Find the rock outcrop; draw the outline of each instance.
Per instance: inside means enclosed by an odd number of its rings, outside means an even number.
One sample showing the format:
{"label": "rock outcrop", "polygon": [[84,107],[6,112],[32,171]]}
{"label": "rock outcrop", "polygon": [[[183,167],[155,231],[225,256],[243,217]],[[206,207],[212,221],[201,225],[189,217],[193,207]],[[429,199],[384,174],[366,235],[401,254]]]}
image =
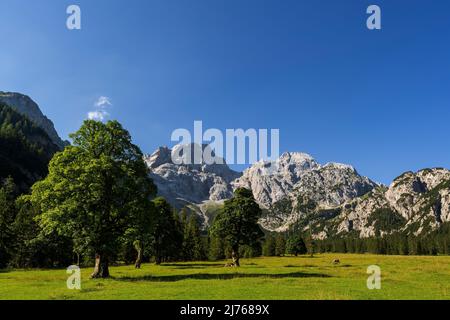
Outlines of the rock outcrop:
{"label": "rock outcrop", "polygon": [[[150,170],[150,174],[158,188],[160,195],[165,197],[173,205],[178,208],[189,207],[202,216],[206,227],[212,215],[211,210],[216,212],[218,207],[225,200],[231,198],[234,190],[239,187],[245,187],[252,190],[256,200],[266,213],[260,222],[263,227],[272,231],[282,231],[287,229],[308,213],[310,209],[327,208],[338,206],[349,200],[362,195],[372,190],[377,184],[365,177],[360,176],[354,168],[347,165],[332,163],[321,165],[309,155],[304,153],[285,153],[277,160],[273,162],[265,162],[261,161],[253,165],[242,174],[232,170],[225,164],[175,164],[172,160],[172,152],[176,153],[184,146],[175,146],[173,151],[166,147],[161,147],[151,155],[144,158]],[[196,145],[191,145],[193,155]],[[208,147],[204,145],[201,151]],[[194,163],[192,158],[189,163]]]}
{"label": "rock outcrop", "polygon": [[251,189],[256,199],[264,209],[266,213],[261,223],[264,228],[271,231],[284,231],[288,229],[299,220],[310,212],[335,207],[367,193],[378,185],[366,177],[361,176],[353,167],[345,164],[331,163],[321,165],[309,155],[304,153],[285,153],[277,160],[273,162],[259,162],[245,171],[242,177],[232,183],[235,188],[239,186]]}
{"label": "rock outcrop", "polygon": [[387,235],[396,232],[418,235],[426,233],[439,227],[442,223],[450,222],[450,171],[442,168],[434,169],[425,169],[415,173],[407,172],[394,180],[389,187],[379,187],[364,196],[349,201],[339,208],[337,208],[340,213],[337,217],[326,221],[318,221],[313,225],[313,229],[319,239],[331,236],[344,236],[351,232],[358,234],[362,238]]}
{"label": "rock outcrop", "polygon": [[44,115],[41,111],[38,105],[29,97],[25,95],[19,93],[5,92],[0,92],[0,103],[8,106],[12,108],[21,114],[24,115],[45,131],[52,141],[60,148],[62,148],[68,144],[68,142],[62,140],[58,135],[54,127],[53,122]]}
{"label": "rock outcrop", "polygon": [[[426,233],[439,227],[442,223],[450,222],[450,171],[442,168],[420,170],[418,173],[408,172],[395,179],[389,187],[377,184],[368,178],[360,175],[352,166],[336,163],[320,164],[309,155],[304,153],[286,153],[274,162],[257,162],[241,174],[232,170],[225,164],[184,164],[178,165],[173,163],[171,159],[172,150],[165,147],[146,157],[146,161],[151,171],[151,175],[159,189],[159,193],[179,208],[187,206],[202,217],[206,229],[224,201],[229,199],[236,188],[243,187],[249,188],[265,213],[259,222],[265,230],[281,232],[294,228],[306,230],[310,229],[314,238],[321,239],[332,237],[342,237],[352,234],[363,238],[388,235],[397,231],[416,235]],[[174,151],[179,150],[183,146],[175,146]],[[192,145],[192,155],[195,149]],[[208,146],[202,146],[202,151]]]}
{"label": "rock outcrop", "polygon": [[[240,173],[233,171],[225,164],[174,164],[171,157],[172,153],[183,146],[177,146],[172,150],[166,147],[161,147],[151,155],[145,156],[144,159],[150,169],[150,174],[158,188],[159,195],[163,196],[173,205],[178,208],[191,204],[197,205],[210,201],[221,201],[230,198],[233,192],[231,182],[240,176]],[[197,147],[191,145],[193,149]]]}

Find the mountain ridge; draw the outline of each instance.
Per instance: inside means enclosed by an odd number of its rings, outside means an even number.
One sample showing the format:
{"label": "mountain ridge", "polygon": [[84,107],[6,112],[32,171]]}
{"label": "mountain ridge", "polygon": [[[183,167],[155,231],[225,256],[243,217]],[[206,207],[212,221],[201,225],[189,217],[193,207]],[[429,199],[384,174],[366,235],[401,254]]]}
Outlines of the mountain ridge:
{"label": "mountain ridge", "polygon": [[20,93],[12,92],[6,92],[0,91],[0,103],[1,103],[12,108],[21,114],[27,117],[46,132],[53,142],[61,149],[68,145],[68,141],[63,141],[59,136],[56,130],[52,121],[43,114],[40,108],[37,103],[32,100],[29,96]]}
{"label": "mountain ridge", "polygon": [[[240,173],[229,168],[223,158],[223,164],[175,164],[172,160],[172,154],[184,155],[186,145],[177,145],[172,148],[160,147],[153,154],[143,156],[151,177],[157,186],[159,194],[164,197],[177,209],[188,207],[202,219],[204,229],[208,228],[224,201],[231,198],[236,188],[243,187],[250,189],[264,213],[259,223],[265,230],[273,232],[284,232],[294,228],[309,231],[314,238],[319,239],[353,235],[363,238],[388,235],[397,232],[404,232],[416,235],[429,232],[450,221],[450,170],[443,168],[426,168],[416,172],[408,171],[395,178],[389,186],[381,185],[362,175],[351,165],[333,162],[321,164],[305,152],[285,152],[275,161],[258,161]],[[25,182],[23,189],[46,173],[42,165],[49,162],[50,156],[67,144],[58,135],[51,121],[41,111],[36,103],[25,94],[0,92],[0,105],[2,113],[2,141],[5,172],[13,170]],[[16,144],[25,151],[29,149],[37,153],[41,167],[36,171],[23,169],[19,160],[11,160],[5,150]],[[192,155],[206,150],[210,146],[189,144],[191,157],[187,163],[194,163]]]}
{"label": "mountain ridge", "polygon": [[356,234],[361,238],[389,235],[394,232],[409,232],[417,235],[438,228],[442,223],[450,222],[450,171],[443,168],[424,169],[417,172],[406,172],[397,177],[388,187],[377,183],[362,175],[351,165],[332,162],[321,165],[311,155],[301,152],[286,152],[274,161],[258,161],[241,173],[231,170],[225,163],[221,165],[196,164],[196,165],[174,164],[171,160],[172,149],[161,147],[154,154],[144,157],[153,178],[160,191],[160,195],[164,196],[177,208],[188,207],[202,218],[205,228],[207,228],[225,200],[231,198],[234,190],[240,186],[252,190],[255,198],[263,210],[264,214],[259,223],[265,230],[273,232],[284,232],[294,228],[300,228],[304,231],[310,229],[313,237],[319,239]]}
{"label": "mountain ridge", "polygon": [[450,170],[442,168],[428,168],[414,172],[406,172],[398,177],[388,186],[380,186],[362,197],[356,198],[335,209],[339,213],[335,216],[330,218],[318,218],[318,213],[311,213],[309,225],[303,224],[303,230],[310,228],[316,239],[323,239],[336,236],[340,237],[355,234],[360,238],[381,237],[397,233],[404,233],[416,236],[436,230],[443,224],[450,222]]}
{"label": "mountain ridge", "polygon": [[0,182],[7,177],[12,177],[20,190],[26,192],[33,183],[45,177],[48,171],[48,164],[53,155],[61,149],[54,143],[43,129],[37,125],[27,117],[10,107],[0,103]]}
{"label": "mountain ridge", "polygon": [[[226,163],[209,165],[203,164],[173,164],[171,157],[173,151],[177,151],[184,146],[176,145],[173,150],[166,147],[160,147],[152,155],[146,155],[144,159],[149,167],[150,175],[158,186],[159,194],[179,209],[186,206],[194,210],[204,221],[210,221],[213,217],[208,212],[210,207],[215,209],[232,196],[234,189],[241,187],[251,189],[257,201],[264,210],[273,214],[265,214],[260,224],[266,229],[272,231],[278,231],[286,229],[298,219],[294,208],[299,207],[298,194],[308,192],[307,197],[315,200],[322,206],[334,206],[339,205],[350,199],[362,195],[378,185],[366,177],[360,176],[353,166],[336,163],[319,164],[310,154],[298,152],[287,152],[283,154],[275,161],[259,161],[241,173],[231,170]],[[285,200],[291,202],[291,212],[278,212],[277,205]],[[319,194],[327,195],[322,199],[316,199]],[[192,143],[191,148],[196,148]],[[207,146],[203,145],[202,150]]]}

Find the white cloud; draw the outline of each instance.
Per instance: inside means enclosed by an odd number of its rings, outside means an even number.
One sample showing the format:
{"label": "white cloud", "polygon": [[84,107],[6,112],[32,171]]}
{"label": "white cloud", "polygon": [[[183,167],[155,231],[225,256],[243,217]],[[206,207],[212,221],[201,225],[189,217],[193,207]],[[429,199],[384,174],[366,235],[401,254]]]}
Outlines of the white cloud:
{"label": "white cloud", "polygon": [[96,100],[95,106],[101,108],[106,108],[110,106],[112,106],[111,99],[108,97],[104,96],[100,96],[97,101]]}
{"label": "white cloud", "polygon": [[109,115],[110,114],[103,110],[99,110],[101,111],[94,111],[88,112],[88,118],[89,120],[104,121]]}
{"label": "white cloud", "polygon": [[87,115],[89,120],[102,121],[103,121],[108,117],[111,115],[106,111],[107,108],[112,106],[111,99],[108,97],[104,96],[100,96],[96,101],[94,104],[94,110],[89,112],[88,113]]}

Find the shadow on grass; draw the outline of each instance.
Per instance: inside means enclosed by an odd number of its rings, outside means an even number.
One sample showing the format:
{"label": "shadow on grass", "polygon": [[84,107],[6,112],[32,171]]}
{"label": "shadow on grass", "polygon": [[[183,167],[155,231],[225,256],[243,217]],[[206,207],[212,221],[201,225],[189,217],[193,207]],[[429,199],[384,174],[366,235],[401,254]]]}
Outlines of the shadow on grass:
{"label": "shadow on grass", "polygon": [[271,274],[259,274],[237,273],[211,274],[200,273],[196,274],[173,275],[163,276],[153,276],[149,275],[138,277],[125,277],[115,278],[115,280],[120,281],[136,282],[138,281],[161,282],[173,282],[192,279],[197,280],[229,280],[239,278],[271,278],[275,279],[284,278],[311,278],[315,277],[324,278],[328,278],[332,276],[324,274],[316,273],[309,273],[295,272],[293,273]]}
{"label": "shadow on grass", "polygon": [[166,263],[161,265],[161,266],[166,267],[174,267],[178,269],[198,268],[217,267],[223,267],[224,265],[225,264],[213,263]]}

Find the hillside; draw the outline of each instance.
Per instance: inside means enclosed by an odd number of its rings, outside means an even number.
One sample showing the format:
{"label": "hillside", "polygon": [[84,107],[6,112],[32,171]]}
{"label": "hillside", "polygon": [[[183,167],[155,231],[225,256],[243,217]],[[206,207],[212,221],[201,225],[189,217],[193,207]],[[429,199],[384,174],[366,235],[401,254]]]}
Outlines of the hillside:
{"label": "hillside", "polygon": [[37,103],[28,96],[20,93],[10,92],[4,92],[0,91],[0,104],[8,106],[12,108],[17,112],[25,116],[30,120],[36,125],[44,130],[53,143],[57,145],[61,149],[69,143],[61,139],[58,134],[54,126],[53,122],[44,115],[40,109]]}
{"label": "hillside", "polygon": [[19,187],[21,191],[25,191],[36,181],[43,178],[47,173],[47,169],[48,163],[55,152],[60,150],[59,146],[52,141],[45,131],[25,116],[17,112],[10,107],[0,104],[0,181],[11,175],[15,182]]}
{"label": "hillside", "polygon": [[367,194],[347,202],[343,205],[329,210],[329,215],[323,213],[326,211],[310,211],[306,213],[303,227],[307,229],[307,224],[311,225],[313,232],[317,238],[322,239],[335,236],[342,237],[351,234],[355,234],[362,238],[385,236],[398,232],[416,236],[426,234],[437,229],[446,223],[450,222],[450,170],[439,168],[427,169],[416,172],[406,172],[394,180],[389,187],[378,187]]}
{"label": "hillside", "polygon": [[283,232],[298,228],[308,233],[310,227],[314,239],[354,236],[365,238],[384,236],[399,232],[404,234],[423,235],[438,229],[443,224],[450,221],[450,171],[442,168],[420,170],[418,173],[408,172],[395,179],[389,187],[379,185],[368,178],[360,175],[354,167],[345,164],[329,163],[322,165],[306,153],[292,152],[284,153],[277,161],[269,162],[260,161],[254,164],[241,174],[230,170],[226,164],[218,165],[176,165],[171,162],[171,149],[163,147],[145,158],[160,194],[165,197],[177,208],[188,207],[201,218],[204,228],[208,228],[224,201],[232,196],[232,191],[239,187],[245,187],[252,190],[255,198],[265,213],[259,223],[266,231]]}

